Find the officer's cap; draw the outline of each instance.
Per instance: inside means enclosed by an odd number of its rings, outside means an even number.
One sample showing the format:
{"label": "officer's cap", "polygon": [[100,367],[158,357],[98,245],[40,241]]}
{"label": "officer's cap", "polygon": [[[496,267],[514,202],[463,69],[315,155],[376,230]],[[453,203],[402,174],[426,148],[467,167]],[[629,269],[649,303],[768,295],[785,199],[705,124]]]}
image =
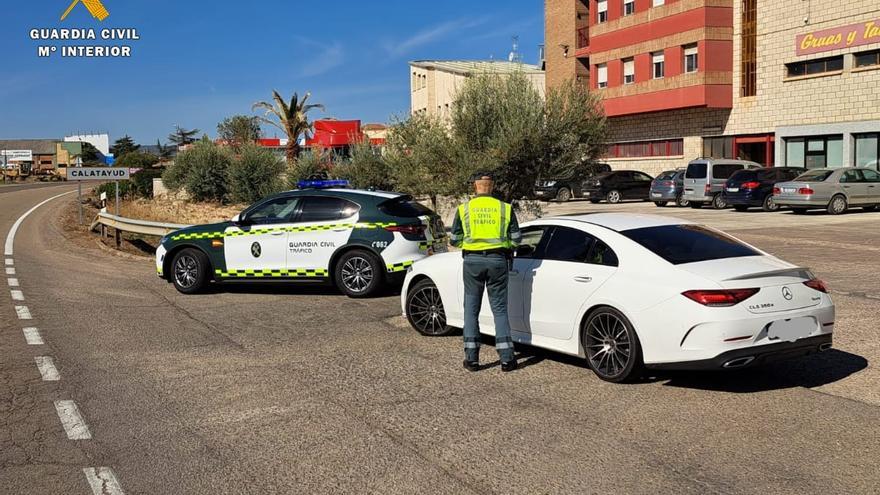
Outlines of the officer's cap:
{"label": "officer's cap", "polygon": [[486,180],[495,181],[495,175],[491,172],[486,172],[481,171],[474,173],[471,177],[471,182],[475,182],[479,180]]}

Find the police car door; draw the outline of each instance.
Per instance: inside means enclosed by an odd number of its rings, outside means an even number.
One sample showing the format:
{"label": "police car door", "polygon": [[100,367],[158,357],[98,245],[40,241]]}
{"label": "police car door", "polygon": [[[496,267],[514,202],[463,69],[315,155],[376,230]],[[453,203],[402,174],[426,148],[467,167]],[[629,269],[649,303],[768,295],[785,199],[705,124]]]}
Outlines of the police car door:
{"label": "police car door", "polygon": [[359,216],[360,205],[346,199],[328,196],[305,196],[302,201],[299,214],[288,238],[287,269],[293,271],[308,271],[307,276],[330,276],[329,269],[330,259],[336,250],[348,243]]}
{"label": "police car door", "polygon": [[297,209],[299,197],[278,197],[260,204],[245,212],[237,225],[227,228],[224,243],[224,249],[227,272],[235,276],[271,276],[271,270],[282,271],[286,269],[288,230],[292,225],[291,221]]}

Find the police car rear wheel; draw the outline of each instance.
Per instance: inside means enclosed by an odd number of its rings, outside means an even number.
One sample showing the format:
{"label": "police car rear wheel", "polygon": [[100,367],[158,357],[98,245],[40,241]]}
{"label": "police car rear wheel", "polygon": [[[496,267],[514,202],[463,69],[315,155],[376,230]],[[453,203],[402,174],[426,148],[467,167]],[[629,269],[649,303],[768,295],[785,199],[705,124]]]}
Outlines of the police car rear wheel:
{"label": "police car rear wheel", "polygon": [[435,337],[451,335],[456,329],[447,326],[445,313],[440,293],[436,286],[431,280],[425,279],[415,284],[407,294],[406,305],[407,318],[413,328],[422,335]]}
{"label": "police car rear wheel", "polygon": [[208,273],[209,261],[204,253],[195,249],[184,249],[175,255],[171,265],[173,282],[178,291],[185,294],[194,294],[200,292],[209,283]]}
{"label": "police car rear wheel", "polygon": [[336,265],[335,272],[336,285],[349,297],[366,297],[372,295],[381,287],[383,279],[382,267],[375,255],[363,250],[355,250],[343,255]]}

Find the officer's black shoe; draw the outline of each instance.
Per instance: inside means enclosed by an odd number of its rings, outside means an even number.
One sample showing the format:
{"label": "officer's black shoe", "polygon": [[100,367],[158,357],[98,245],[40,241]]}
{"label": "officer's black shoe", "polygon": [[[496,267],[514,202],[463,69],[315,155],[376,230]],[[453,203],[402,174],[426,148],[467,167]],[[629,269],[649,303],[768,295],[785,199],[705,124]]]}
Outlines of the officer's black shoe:
{"label": "officer's black shoe", "polygon": [[516,360],[512,360],[512,361],[502,363],[501,368],[502,372],[509,372],[513,371],[517,369],[518,365]]}
{"label": "officer's black shoe", "polygon": [[463,363],[464,368],[471,372],[474,372],[479,371],[479,363],[477,362],[469,361],[465,360]]}

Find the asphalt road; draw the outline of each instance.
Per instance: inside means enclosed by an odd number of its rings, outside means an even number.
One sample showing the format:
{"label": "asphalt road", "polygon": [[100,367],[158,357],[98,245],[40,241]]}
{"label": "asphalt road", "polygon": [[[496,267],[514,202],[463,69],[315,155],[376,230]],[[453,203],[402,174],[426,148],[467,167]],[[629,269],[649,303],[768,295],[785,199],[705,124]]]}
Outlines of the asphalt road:
{"label": "asphalt road", "polygon": [[[14,268],[25,302],[0,301],[0,493],[91,493],[83,468],[110,467],[125,494],[209,493],[876,493],[880,478],[876,468],[880,438],[876,329],[879,213],[787,226],[788,213],[759,218],[773,227],[756,230],[748,219],[736,234],[794,262],[811,265],[839,291],[836,350],[802,360],[741,373],[663,375],[630,386],[601,383],[576,359],[521,348],[527,367],[505,375],[496,366],[472,375],[462,370],[460,338],[424,339],[400,323],[397,297],[356,302],[319,287],[228,286],[205,296],[184,296],[156,277],[151,261],[120,258],[69,243],[55,221],[62,209],[74,207],[68,195],[35,211],[22,225],[15,242]],[[0,234],[4,234],[23,211],[66,188],[20,190],[0,195]],[[74,400],[92,438],[70,441],[52,402]],[[42,381],[34,357],[53,357],[60,381]],[[38,328],[45,344],[28,346],[21,331],[24,326]],[[33,320],[18,320],[14,306],[27,304]],[[683,212],[679,214],[735,215],[727,212]],[[491,348],[484,349],[483,361],[495,359]],[[650,212],[643,204],[619,208]],[[565,208],[595,208],[586,203]]]}

